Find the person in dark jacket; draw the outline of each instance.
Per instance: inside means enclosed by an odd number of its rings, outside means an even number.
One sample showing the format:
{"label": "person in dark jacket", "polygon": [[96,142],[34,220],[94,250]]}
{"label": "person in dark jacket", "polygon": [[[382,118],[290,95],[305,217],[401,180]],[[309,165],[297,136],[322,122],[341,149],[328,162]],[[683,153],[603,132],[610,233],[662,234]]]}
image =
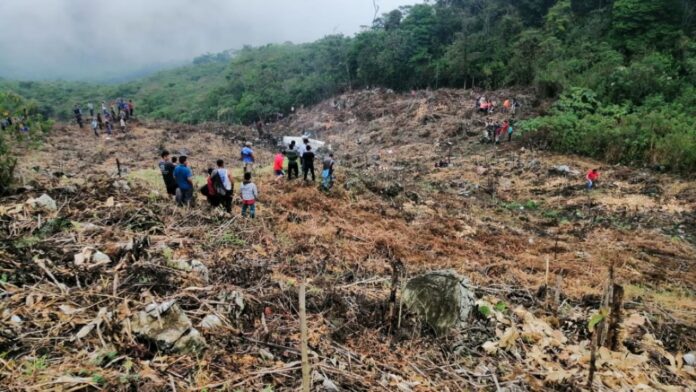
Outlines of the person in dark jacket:
{"label": "person in dark jacket", "polygon": [[285,153],[285,155],[288,159],[288,180],[291,180],[293,177],[293,173],[295,178],[299,178],[299,170],[298,163],[299,155],[296,149],[294,140],[290,144],[288,149]]}
{"label": "person in dark jacket", "polygon": [[161,154],[161,159],[158,165],[161,172],[166,189],[167,193],[171,196],[175,196],[177,187],[176,182],[173,175],[174,170],[176,166],[169,158],[170,153],[166,150],[163,150]]}
{"label": "person in dark jacket", "polygon": [[307,144],[306,149],[302,157],[303,175],[304,180],[307,181],[308,173],[311,173],[311,179],[313,183],[315,180],[315,176],[314,163],[315,155],[311,148],[311,146]]}

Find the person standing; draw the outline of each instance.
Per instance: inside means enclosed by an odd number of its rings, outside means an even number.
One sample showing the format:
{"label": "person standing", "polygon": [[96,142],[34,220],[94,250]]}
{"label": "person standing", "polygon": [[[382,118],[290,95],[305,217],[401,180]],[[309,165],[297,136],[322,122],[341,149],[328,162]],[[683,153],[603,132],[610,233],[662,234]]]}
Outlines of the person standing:
{"label": "person standing", "polygon": [[275,176],[274,182],[277,182],[281,180],[284,176],[283,168],[284,158],[283,151],[281,147],[276,155],[274,159],[274,163],[273,168]]}
{"label": "person standing", "polygon": [[75,119],[78,124],[79,128],[83,128],[83,124],[81,108],[80,107],[77,103],[74,107],[73,111],[75,118]]}
{"label": "person standing", "polygon": [[252,146],[251,142],[246,142],[244,146],[241,151],[241,159],[244,164],[244,172],[252,172],[255,160],[254,153],[250,146]]}
{"label": "person standing", "polygon": [[510,122],[508,126],[507,132],[508,134],[508,142],[511,142],[512,137],[514,129],[513,130],[512,122]]}
{"label": "person standing", "polygon": [[295,141],[291,141],[288,150],[284,153],[288,159],[288,180],[291,180],[293,177],[293,173],[295,178],[299,178],[299,170],[298,163],[299,155],[296,149]]}
{"label": "person standing", "polygon": [[94,133],[97,137],[99,136],[98,129],[98,122],[96,118],[93,118],[91,122],[91,125]]}
{"label": "person standing", "polygon": [[335,162],[333,158],[333,153],[329,153],[323,160],[322,181],[322,185],[323,189],[327,191],[331,189],[333,185],[333,174],[334,166]]}
{"label": "person standing", "polygon": [[99,112],[98,111],[96,118],[98,125],[100,131],[103,130],[103,121],[102,114]]}
{"label": "person standing", "polygon": [[219,206],[221,202],[221,198],[216,192],[214,183],[213,176],[214,169],[212,167],[207,170],[208,175],[206,179],[206,184],[201,188],[201,192],[206,198],[210,206],[214,208]]}
{"label": "person standing", "polygon": [[304,164],[303,160],[304,158],[304,154],[309,143],[309,139],[306,137],[302,137],[302,143],[297,147],[300,163],[301,168],[302,166],[302,170],[304,173]]}
{"label": "person standing", "polygon": [[168,150],[163,150],[161,154],[161,159],[158,165],[162,175],[167,194],[171,196],[175,196],[177,187],[176,182],[174,178],[174,172],[176,165],[169,158],[170,154]]}
{"label": "person standing", "polygon": [[256,210],[255,205],[256,201],[258,198],[258,190],[255,184],[251,180],[251,173],[247,172],[248,173],[244,173],[244,180],[242,185],[240,189],[240,193],[242,200],[243,204],[242,209],[242,217],[246,217],[248,209],[251,219],[255,218],[255,214]]}
{"label": "person standing", "polygon": [[111,117],[109,113],[108,112],[105,116],[105,125],[106,131],[108,135],[112,135],[112,126]]}
{"label": "person standing", "polygon": [[101,106],[101,113],[104,115],[108,114],[107,106],[106,105],[104,101],[102,101]]}
{"label": "person standing", "polygon": [[304,152],[302,160],[303,168],[303,177],[305,182],[307,181],[308,173],[311,173],[311,179],[313,183],[315,180],[314,162],[315,156],[314,152],[312,150],[310,145],[307,144],[305,154]]}
{"label": "person standing", "polygon": [[90,113],[90,117],[94,117],[94,106],[90,101],[87,106]]}
{"label": "person standing", "polygon": [[129,99],[127,106],[128,106],[129,117],[131,117],[132,118],[134,114],[134,105],[132,99]]}
{"label": "person standing", "polygon": [[126,132],[126,123],[124,118],[122,118],[121,117],[120,122],[121,131],[124,133]]}
{"label": "person standing", "polygon": [[188,206],[191,204],[193,197],[193,175],[191,170],[188,166],[187,157],[183,155],[179,157],[179,164],[175,169],[173,174],[177,185],[176,201],[179,206]]}
{"label": "person standing", "polygon": [[215,171],[211,175],[216,194],[218,195],[220,200],[228,213],[231,213],[232,206],[233,184],[231,173],[224,166],[224,162],[221,158],[216,161],[217,167]]}

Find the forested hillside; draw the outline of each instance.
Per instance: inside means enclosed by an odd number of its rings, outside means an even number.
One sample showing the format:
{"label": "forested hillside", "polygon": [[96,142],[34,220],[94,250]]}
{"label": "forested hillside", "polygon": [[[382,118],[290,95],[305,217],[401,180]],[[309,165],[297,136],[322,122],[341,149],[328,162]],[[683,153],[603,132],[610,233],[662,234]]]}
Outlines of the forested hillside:
{"label": "forested hillside", "polygon": [[309,44],[273,44],[256,48],[245,47],[233,56],[206,56],[189,67],[166,71],[140,81],[116,86],[28,83],[11,84],[20,94],[46,103],[45,113],[65,114],[74,101],[98,100],[102,97],[131,96],[136,100],[139,113],[147,116],[194,123],[204,121],[249,122],[289,112],[291,108],[310,104],[344,91],[369,86],[381,86],[399,90],[446,87],[495,89],[510,86],[532,86],[540,98],[561,98],[548,115],[522,125],[524,130],[540,132],[548,146],[566,152],[576,152],[615,162],[666,165],[683,172],[696,168],[696,133],[690,126],[696,113],[696,42],[696,4],[686,0],[557,0],[442,0],[429,4],[421,4],[385,13],[369,28],[353,37],[329,36]]}

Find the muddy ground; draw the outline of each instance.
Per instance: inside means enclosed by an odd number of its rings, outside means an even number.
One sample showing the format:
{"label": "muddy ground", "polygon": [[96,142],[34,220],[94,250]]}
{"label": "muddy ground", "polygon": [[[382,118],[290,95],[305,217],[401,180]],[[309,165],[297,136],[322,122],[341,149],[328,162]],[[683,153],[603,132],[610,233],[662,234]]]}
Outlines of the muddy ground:
{"label": "muddy ground", "polygon": [[[621,347],[600,351],[595,390],[641,389],[689,390],[696,380],[693,368],[683,363],[682,354],[696,348],[696,212],[696,182],[684,178],[532,149],[533,141],[518,136],[497,146],[479,142],[486,123],[513,117],[509,112],[483,116],[472,109],[476,92],[460,90],[422,91],[415,96],[374,90],[350,93],[303,110],[258,132],[250,128],[215,125],[189,126],[160,123],[133,123],[130,132],[107,140],[71,126],[59,126],[39,149],[22,151],[17,193],[0,199],[2,328],[0,332],[0,383],[15,391],[31,386],[38,390],[104,389],[109,390],[296,390],[300,384],[297,285],[308,284],[309,344],[316,390],[541,390],[578,390],[586,387],[589,356],[588,320],[600,307],[610,268],[625,292]],[[260,161],[255,175],[261,194],[257,220],[240,219],[238,204],[232,216],[207,208],[201,200],[193,209],[178,209],[166,196],[156,166],[160,149],[188,154],[200,186],[205,169],[219,157],[234,163],[235,189],[240,189],[239,149],[245,140],[253,140]],[[427,270],[452,269],[471,280],[480,304],[467,329],[438,335],[406,308],[396,325],[389,317],[389,300],[395,274],[401,283]],[[270,168],[277,137],[306,132],[327,142],[337,154],[337,184],[329,194],[300,181],[274,183]],[[133,319],[150,304],[175,300],[177,306],[204,339],[205,347],[172,348],[133,331]],[[524,105],[514,120],[537,114],[544,106],[521,92],[502,91],[487,94],[497,101],[514,93]],[[584,191],[583,173],[598,166],[602,176],[597,190]],[[47,211],[26,201],[46,193],[58,203],[56,211]],[[210,329],[200,323],[213,314],[222,325]],[[564,164],[577,174],[560,175],[551,169]],[[102,264],[89,254],[101,251],[110,258]],[[192,268],[192,259],[206,266],[206,274]]]}

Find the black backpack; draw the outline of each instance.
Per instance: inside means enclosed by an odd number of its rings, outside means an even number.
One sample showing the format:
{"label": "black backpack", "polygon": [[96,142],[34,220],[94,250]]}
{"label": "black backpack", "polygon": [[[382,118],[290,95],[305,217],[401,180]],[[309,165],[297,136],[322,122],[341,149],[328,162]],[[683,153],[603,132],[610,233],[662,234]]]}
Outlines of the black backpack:
{"label": "black backpack", "polygon": [[227,191],[224,186],[222,179],[218,170],[215,170],[212,176],[212,180],[213,186],[215,190],[218,195],[224,195],[228,192]]}

